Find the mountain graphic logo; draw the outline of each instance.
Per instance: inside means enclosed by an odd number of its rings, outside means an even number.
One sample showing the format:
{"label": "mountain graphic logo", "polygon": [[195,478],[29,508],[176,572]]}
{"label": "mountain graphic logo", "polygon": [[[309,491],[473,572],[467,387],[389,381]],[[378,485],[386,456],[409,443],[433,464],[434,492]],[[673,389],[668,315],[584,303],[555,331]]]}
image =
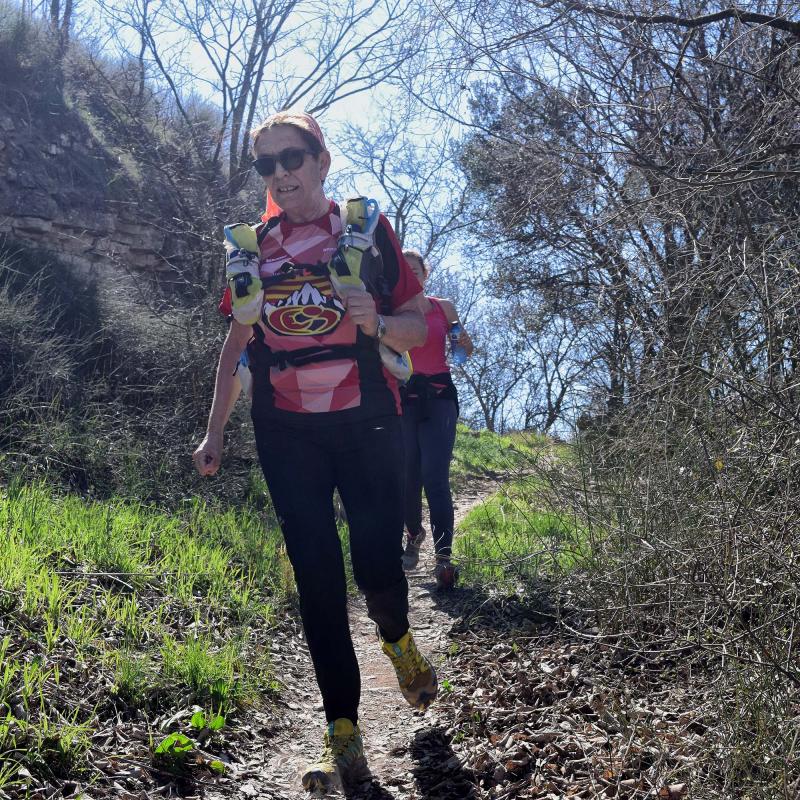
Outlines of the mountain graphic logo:
{"label": "mountain graphic logo", "polygon": [[316,336],[331,332],[337,327],[343,316],[345,309],[341,302],[332,295],[327,297],[308,281],[283,298],[265,302],[262,320],[274,333],[284,336]]}

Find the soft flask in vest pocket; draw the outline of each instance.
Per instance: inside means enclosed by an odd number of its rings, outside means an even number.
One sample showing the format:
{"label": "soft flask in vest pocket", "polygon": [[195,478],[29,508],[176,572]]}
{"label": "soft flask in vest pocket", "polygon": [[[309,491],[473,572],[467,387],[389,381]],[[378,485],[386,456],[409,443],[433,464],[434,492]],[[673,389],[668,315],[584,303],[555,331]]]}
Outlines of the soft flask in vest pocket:
{"label": "soft flask in vest pocket", "polygon": [[[334,290],[342,298],[349,288],[366,289],[366,280],[373,286],[375,267],[380,265],[381,257],[375,245],[375,230],[379,222],[380,213],[377,201],[359,196],[347,200],[346,213],[343,219],[343,234],[339,237],[337,251],[327,265]],[[409,352],[400,353],[386,345],[381,343],[378,348],[382,364],[400,383],[405,383],[410,377],[413,371]]]}
{"label": "soft flask in vest pocket", "polygon": [[259,268],[259,250],[255,230],[244,222],[224,226],[225,244],[227,253],[226,280],[231,292],[231,306],[234,319],[243,325],[252,325],[258,321],[263,304],[263,291]]}
{"label": "soft flask in vest pocket", "polygon": [[401,353],[383,344],[379,344],[379,353],[383,364],[386,368],[396,379],[402,383],[406,383],[413,373],[412,361],[407,351]]}

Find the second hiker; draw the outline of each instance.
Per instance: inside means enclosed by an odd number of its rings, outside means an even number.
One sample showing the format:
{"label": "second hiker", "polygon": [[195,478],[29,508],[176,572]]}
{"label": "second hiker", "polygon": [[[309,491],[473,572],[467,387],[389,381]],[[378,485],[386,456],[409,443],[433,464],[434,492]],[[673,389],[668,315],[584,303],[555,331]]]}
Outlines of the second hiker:
{"label": "second hiker", "polygon": [[[426,535],[422,522],[422,494],[423,488],[428,502],[431,529],[436,559],[434,572],[437,588],[448,589],[454,587],[458,574],[451,560],[454,520],[454,513],[449,482],[449,473],[455,438],[458,413],[458,398],[447,361],[447,343],[454,325],[459,324],[455,344],[468,358],[474,349],[468,334],[460,325],[455,307],[451,301],[425,295],[423,305],[428,332],[424,344],[409,351],[415,373],[402,389],[403,405],[403,423],[406,457],[405,524],[408,532],[403,557],[403,565],[406,570],[414,569],[418,562],[420,547]],[[429,276],[429,267],[417,250],[404,250],[404,256],[423,286]]]}

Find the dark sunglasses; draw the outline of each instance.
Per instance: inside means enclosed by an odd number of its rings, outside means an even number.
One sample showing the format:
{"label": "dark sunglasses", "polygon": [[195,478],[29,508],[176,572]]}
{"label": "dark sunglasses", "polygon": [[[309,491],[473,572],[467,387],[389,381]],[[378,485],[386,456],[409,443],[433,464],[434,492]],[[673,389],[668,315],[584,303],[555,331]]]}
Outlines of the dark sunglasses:
{"label": "dark sunglasses", "polygon": [[259,175],[266,177],[274,175],[278,161],[284,169],[288,171],[299,169],[304,163],[305,155],[315,155],[311,151],[301,148],[290,147],[283,150],[276,155],[263,155],[252,161],[252,165]]}

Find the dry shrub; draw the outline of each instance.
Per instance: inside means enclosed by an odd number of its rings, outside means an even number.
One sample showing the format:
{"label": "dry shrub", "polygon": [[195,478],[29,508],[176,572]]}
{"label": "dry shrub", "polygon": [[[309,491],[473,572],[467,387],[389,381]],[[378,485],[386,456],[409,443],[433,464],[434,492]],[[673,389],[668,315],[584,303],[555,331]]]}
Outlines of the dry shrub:
{"label": "dry shrub", "polygon": [[714,796],[760,798],[795,797],[800,786],[800,760],[796,759],[800,718],[800,659],[797,624],[800,605],[800,434],[797,417],[798,383],[788,369],[779,381],[755,370],[746,375],[725,365],[672,360],[672,369],[662,371],[657,393],[646,384],[624,409],[584,430],[577,439],[578,470],[549,469],[550,504],[571,509],[595,546],[582,579],[568,578],[569,589],[592,618],[601,636],[626,652],[685,660],[698,665],[697,703],[708,712],[710,745],[698,782]]}
{"label": "dry shrub", "polygon": [[0,476],[45,476],[56,485],[100,496],[127,495],[171,505],[196,492],[243,493],[249,485],[253,450],[241,411],[231,427],[228,445],[234,456],[227,460],[229,480],[222,483],[201,481],[193,474],[190,455],[204,428],[213,388],[216,359],[226,328],[210,299],[205,310],[176,310],[157,314],[131,300],[131,294],[109,294],[49,255],[9,244],[0,260],[0,434],[4,456],[0,462]]}

